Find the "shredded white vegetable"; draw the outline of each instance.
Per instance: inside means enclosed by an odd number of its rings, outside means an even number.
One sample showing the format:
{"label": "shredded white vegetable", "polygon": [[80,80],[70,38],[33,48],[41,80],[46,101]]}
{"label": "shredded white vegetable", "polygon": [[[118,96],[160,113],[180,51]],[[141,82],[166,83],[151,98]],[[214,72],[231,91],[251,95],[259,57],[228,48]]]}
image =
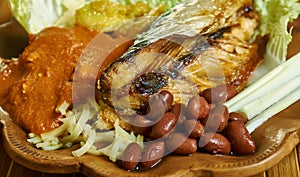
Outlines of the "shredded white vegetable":
{"label": "shredded white vegetable", "polygon": [[115,162],[120,157],[127,146],[129,144],[132,142],[135,142],[141,146],[142,149],[143,147],[143,136],[139,135],[135,136],[133,132],[129,133],[127,132],[119,126],[119,121],[118,119],[115,121],[114,128],[115,126],[114,135],[115,133],[114,137],[113,142],[109,145],[101,149],[95,150],[97,149],[91,149],[87,152],[90,154],[99,155],[104,155],[108,156],[111,161]]}
{"label": "shredded white vegetable", "polygon": [[96,135],[95,131],[91,129],[91,127],[86,124],[85,123],[84,130],[85,130],[84,133],[86,134],[87,138],[86,142],[84,142],[84,145],[80,148],[74,151],[72,151],[72,155],[76,157],[80,157],[81,156],[87,152],[88,152],[88,151],[95,141],[95,137]]}
{"label": "shredded white vegetable", "polygon": [[[61,119],[62,125],[57,128],[45,133],[43,133],[39,136],[29,132],[27,141],[33,144],[38,148],[45,150],[54,150],[62,148],[67,148],[71,146],[75,143],[79,143],[81,147],[72,152],[73,157],[79,157],[87,153],[95,155],[104,155],[109,156],[111,160],[115,162],[120,156],[123,152],[128,144],[132,142],[137,142],[143,149],[143,136],[137,135],[136,137],[133,132],[129,133],[123,129],[119,125],[119,119],[116,120],[114,126],[114,130],[96,132],[96,129],[87,122],[89,121],[93,121],[102,130],[105,125],[98,125],[99,124],[105,124],[102,122],[97,120],[98,118],[97,113],[99,106],[95,103],[90,101],[90,102],[86,104],[79,108],[68,111],[70,105],[66,102],[59,106],[56,110],[66,117]],[[94,144],[99,142],[112,143],[109,145],[99,150]],[[96,121],[92,119],[96,117]]]}
{"label": "shredded white vegetable", "polygon": [[56,111],[61,113],[62,115],[66,115],[67,109],[68,109],[70,105],[71,104],[65,101],[58,107],[57,107]]}

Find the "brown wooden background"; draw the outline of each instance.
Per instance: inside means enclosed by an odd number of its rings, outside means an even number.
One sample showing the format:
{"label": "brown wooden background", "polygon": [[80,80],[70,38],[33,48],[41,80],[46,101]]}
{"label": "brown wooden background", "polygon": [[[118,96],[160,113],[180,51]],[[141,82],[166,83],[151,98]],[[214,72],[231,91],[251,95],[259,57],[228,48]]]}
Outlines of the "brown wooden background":
{"label": "brown wooden background", "polygon": [[[12,160],[6,153],[3,147],[2,140],[2,130],[0,136],[0,177],[84,177],[84,175],[78,173],[64,174],[55,174],[45,173],[37,171],[32,170],[22,166],[22,164],[18,164]],[[300,172],[299,168],[300,160],[300,143],[291,153],[277,164],[266,171],[262,173],[256,175],[253,177],[300,177]],[[289,47],[288,53],[288,57],[300,52],[300,18],[299,18],[293,22],[294,29],[293,32],[293,36],[294,36],[292,44]],[[0,131],[2,128],[0,126]],[[300,110],[299,115],[300,117]]]}

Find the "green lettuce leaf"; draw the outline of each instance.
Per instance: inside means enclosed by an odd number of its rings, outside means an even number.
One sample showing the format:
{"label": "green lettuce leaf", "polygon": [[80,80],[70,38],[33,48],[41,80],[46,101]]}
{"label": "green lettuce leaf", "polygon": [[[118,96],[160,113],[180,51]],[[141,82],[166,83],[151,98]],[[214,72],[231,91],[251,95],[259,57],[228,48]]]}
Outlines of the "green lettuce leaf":
{"label": "green lettuce leaf", "polygon": [[267,49],[266,54],[267,58],[272,57],[274,61],[272,68],[273,68],[287,60],[286,59],[287,50],[288,44],[292,41],[291,31],[287,31],[287,26],[290,21],[297,18],[300,12],[300,3],[296,0],[255,0],[255,5],[256,11],[258,11],[260,15],[261,22],[258,30],[260,35],[264,35],[268,34],[270,35],[270,39],[267,45]]}
{"label": "green lettuce leaf", "polygon": [[38,32],[47,27],[52,26],[57,26],[64,27],[73,25],[75,21],[74,15],[76,10],[84,5],[84,4],[89,2],[91,0],[75,0],[77,1],[71,0],[10,0],[10,4],[13,16],[17,19],[27,32],[34,34],[38,33]]}
{"label": "green lettuce leaf", "polygon": [[287,49],[288,45],[292,40],[292,36],[291,34],[292,30],[288,31],[288,22],[292,21],[292,20],[297,18],[300,13],[300,3],[296,0],[255,0],[254,3],[255,7],[255,11],[257,11],[260,17],[260,25],[256,31],[256,35],[252,36],[254,40],[258,35],[262,36],[269,35],[269,40],[266,47],[266,51],[263,63],[257,68],[253,74],[251,79],[250,84],[254,82],[261,77],[279,65],[286,61]]}
{"label": "green lettuce leaf", "polygon": [[[93,0],[10,0],[10,4],[12,11],[13,15],[20,23],[24,27],[26,31],[32,34],[35,34],[39,32],[43,29],[47,27],[53,26],[64,27],[73,26],[75,23],[75,11]],[[113,0],[125,4],[134,4],[138,2],[143,2],[148,4],[152,7],[157,7],[160,5],[165,5],[167,10],[183,0]]]}

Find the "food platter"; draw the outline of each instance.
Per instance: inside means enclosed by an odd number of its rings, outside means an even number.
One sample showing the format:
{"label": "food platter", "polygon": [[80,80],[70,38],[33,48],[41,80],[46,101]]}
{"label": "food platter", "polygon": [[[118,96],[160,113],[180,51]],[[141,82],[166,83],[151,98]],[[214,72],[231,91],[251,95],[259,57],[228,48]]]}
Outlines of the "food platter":
{"label": "food platter", "polygon": [[[38,149],[26,141],[28,132],[26,132],[20,127],[14,123],[11,117],[0,110],[0,124],[1,136],[3,136],[3,144],[6,151],[11,158],[18,163],[33,170],[50,173],[67,173],[78,172],[90,177],[95,176],[249,176],[257,174],[266,170],[276,164],[291,152],[296,145],[300,143],[300,100],[283,111],[275,115],[252,133],[252,136],[257,146],[256,153],[245,156],[213,155],[201,152],[194,153],[188,156],[171,155],[163,158],[161,163],[149,170],[141,171],[135,171],[129,172],[118,167],[118,163],[112,163],[107,157],[90,155],[86,154],[77,158],[72,156],[71,152],[79,147],[78,144],[66,149],[51,151],[46,151]],[[290,55],[299,52],[299,29],[296,25],[294,31],[298,31],[295,35],[289,52]],[[299,25],[299,20],[296,21]]]}
{"label": "food platter", "polygon": [[78,172],[88,176],[179,176],[236,176],[234,175],[246,176],[253,175],[266,170],[276,164],[287,155],[291,152],[294,147],[300,142],[300,125],[299,116],[300,102],[298,101],[285,110],[274,116],[252,133],[252,135],[257,144],[257,150],[254,154],[246,156],[232,156],[212,155],[200,152],[192,154],[191,156],[185,156],[171,155],[164,158],[160,164],[152,169],[145,171],[128,172],[119,168],[116,163],[110,162],[108,158],[101,156],[86,155],[76,158],[71,155],[71,151],[78,147],[76,145],[66,149],[53,151],[45,151],[37,149],[26,141],[27,133],[19,127],[15,125],[8,115],[1,113],[0,117],[3,128],[2,132],[4,147],[10,157],[18,163],[35,170],[52,173],[65,173]]}

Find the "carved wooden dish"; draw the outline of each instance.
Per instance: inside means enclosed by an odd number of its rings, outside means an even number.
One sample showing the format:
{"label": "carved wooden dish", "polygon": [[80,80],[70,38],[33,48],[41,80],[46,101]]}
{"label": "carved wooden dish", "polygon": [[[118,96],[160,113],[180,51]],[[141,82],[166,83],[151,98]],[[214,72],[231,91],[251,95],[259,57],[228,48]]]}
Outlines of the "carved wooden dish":
{"label": "carved wooden dish", "polygon": [[245,176],[254,175],[266,170],[277,163],[292,151],[292,150],[300,141],[300,100],[285,110],[270,119],[255,131],[251,133],[257,145],[257,150],[254,154],[246,156],[232,156],[212,155],[199,152],[195,153],[190,156],[181,156],[171,155],[164,157],[161,163],[152,169],[145,171],[139,171],[129,172],[119,168],[116,163],[113,163],[103,156],[84,155],[78,158],[72,157],[71,151],[79,147],[75,145],[67,149],[51,151],[45,151],[37,149],[26,141],[27,136],[26,132],[16,125],[13,122],[7,115],[0,113],[0,119],[3,126],[3,139],[4,147],[11,158],[17,162],[29,168],[43,172],[58,173],[64,173],[79,172],[90,177],[91,176],[183,176]]}

